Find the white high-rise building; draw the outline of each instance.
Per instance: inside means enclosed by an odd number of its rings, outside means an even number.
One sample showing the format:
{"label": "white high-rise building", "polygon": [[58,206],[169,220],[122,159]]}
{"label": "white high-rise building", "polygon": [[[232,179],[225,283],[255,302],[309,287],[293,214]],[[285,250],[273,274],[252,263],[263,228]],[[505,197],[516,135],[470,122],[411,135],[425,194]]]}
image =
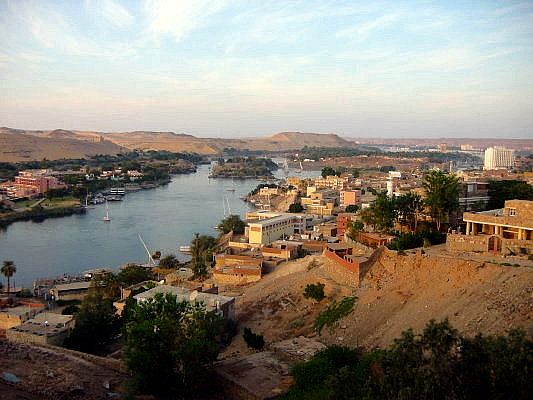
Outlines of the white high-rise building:
{"label": "white high-rise building", "polygon": [[514,163],[514,150],[499,146],[494,146],[486,149],[484,155],[484,170],[504,169],[508,168],[513,167]]}

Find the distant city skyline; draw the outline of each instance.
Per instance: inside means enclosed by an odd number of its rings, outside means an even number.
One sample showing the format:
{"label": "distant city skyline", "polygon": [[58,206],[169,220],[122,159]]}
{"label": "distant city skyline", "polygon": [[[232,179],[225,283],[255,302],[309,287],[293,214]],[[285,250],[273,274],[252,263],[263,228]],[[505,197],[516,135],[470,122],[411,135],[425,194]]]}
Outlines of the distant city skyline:
{"label": "distant city skyline", "polygon": [[24,129],[66,129],[106,131],[171,131],[203,137],[256,137],[284,131],[335,133],[344,137],[394,137],[449,138],[460,137],[533,138],[533,2],[497,1],[303,1],[185,0],[181,1],[129,0],[41,1],[5,0],[0,5],[0,125]]}

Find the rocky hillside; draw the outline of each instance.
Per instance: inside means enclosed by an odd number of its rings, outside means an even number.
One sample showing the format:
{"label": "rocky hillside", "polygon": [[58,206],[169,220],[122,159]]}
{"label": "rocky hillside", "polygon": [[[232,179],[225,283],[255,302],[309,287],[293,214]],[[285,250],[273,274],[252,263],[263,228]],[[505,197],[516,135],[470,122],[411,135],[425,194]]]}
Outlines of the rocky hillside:
{"label": "rocky hillside", "polygon": [[[334,280],[325,269],[326,265],[333,262],[321,256],[311,257],[283,264],[274,272],[264,277],[259,283],[244,290],[243,295],[237,299],[237,313],[242,326],[251,327],[254,332],[264,334],[267,343],[312,333],[311,327],[316,316],[329,301],[351,295],[359,297],[353,313],[341,322],[340,326],[331,334],[325,329],[319,339],[325,343],[340,343],[370,347],[388,345],[405,330],[409,328],[420,331],[430,319],[441,320],[448,317],[455,328],[468,335],[501,333],[511,328],[520,327],[533,335],[533,300],[533,269],[526,267],[507,267],[474,261],[457,260],[446,256],[435,256],[415,255],[399,256],[394,252],[387,251],[372,265],[358,289]],[[302,291],[308,283],[325,282],[325,291],[328,298],[319,304],[303,298]],[[247,351],[241,338],[237,337],[227,353]]]}

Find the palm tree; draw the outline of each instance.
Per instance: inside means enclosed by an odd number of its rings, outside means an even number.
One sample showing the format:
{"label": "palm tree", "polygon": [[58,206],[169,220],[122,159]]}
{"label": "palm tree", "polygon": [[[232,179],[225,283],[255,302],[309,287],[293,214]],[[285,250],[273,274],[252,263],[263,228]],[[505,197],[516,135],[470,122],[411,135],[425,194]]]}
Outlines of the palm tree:
{"label": "palm tree", "polygon": [[1,273],[7,278],[8,284],[7,286],[8,300],[10,296],[10,280],[12,276],[16,273],[16,267],[13,261],[4,261],[1,269]]}

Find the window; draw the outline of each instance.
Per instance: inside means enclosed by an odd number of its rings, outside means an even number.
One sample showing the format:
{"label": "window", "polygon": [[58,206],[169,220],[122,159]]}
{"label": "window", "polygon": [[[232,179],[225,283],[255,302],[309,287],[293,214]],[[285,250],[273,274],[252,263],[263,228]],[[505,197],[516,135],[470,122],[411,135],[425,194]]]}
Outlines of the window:
{"label": "window", "polygon": [[509,216],[516,216],[516,208],[509,208]]}

